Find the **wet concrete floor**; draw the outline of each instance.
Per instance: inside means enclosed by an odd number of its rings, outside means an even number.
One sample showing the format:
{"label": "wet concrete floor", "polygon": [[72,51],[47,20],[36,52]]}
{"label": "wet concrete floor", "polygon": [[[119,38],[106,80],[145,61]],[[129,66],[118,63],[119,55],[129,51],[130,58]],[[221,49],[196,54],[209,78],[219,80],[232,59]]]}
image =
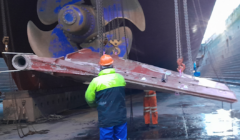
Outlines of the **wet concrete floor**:
{"label": "wet concrete floor", "polygon": [[[157,126],[151,125],[147,128],[144,123],[143,112],[143,94],[137,94],[133,95],[133,121],[130,121],[130,97],[126,96],[126,102],[128,109],[128,139],[134,139],[138,140],[143,139],[201,139],[240,139],[240,101],[236,103],[232,104],[224,102],[190,96],[188,95],[178,95],[162,93],[157,93],[158,105],[159,123]],[[48,134],[36,134],[25,137],[24,140],[63,140],[67,139],[80,140],[95,140],[99,139],[99,131],[97,125],[97,111],[94,109],[90,109],[86,107],[70,110],[60,114],[66,117],[56,121],[47,122],[31,125],[22,124],[24,133],[26,133],[30,130],[36,129],[37,131],[44,130],[49,130]],[[0,124],[0,139],[8,140],[7,139],[15,140],[19,139],[16,129],[16,125],[12,124],[8,125],[4,124]],[[238,99],[240,99],[240,86],[228,85],[230,89],[235,92]]]}
{"label": "wet concrete floor", "polygon": [[3,105],[1,101],[0,104],[0,119],[3,118]]}

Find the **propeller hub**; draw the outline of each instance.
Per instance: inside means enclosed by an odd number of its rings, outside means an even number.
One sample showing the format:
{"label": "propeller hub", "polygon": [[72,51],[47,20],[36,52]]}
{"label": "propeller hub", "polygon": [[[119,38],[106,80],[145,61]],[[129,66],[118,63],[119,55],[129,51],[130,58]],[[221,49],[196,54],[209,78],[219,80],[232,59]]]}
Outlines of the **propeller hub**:
{"label": "propeller hub", "polygon": [[82,5],[67,5],[61,9],[58,16],[59,21],[58,19],[59,24],[63,30],[67,33],[74,35],[80,36],[84,36],[86,33],[88,36],[88,32],[90,35],[92,31],[93,32],[95,26],[94,14],[94,10],[91,8],[93,7]]}
{"label": "propeller hub", "polygon": [[76,14],[71,10],[67,10],[69,11],[65,11],[63,15],[63,19],[64,23],[69,24],[67,25],[71,25],[75,23],[77,18],[76,19]]}

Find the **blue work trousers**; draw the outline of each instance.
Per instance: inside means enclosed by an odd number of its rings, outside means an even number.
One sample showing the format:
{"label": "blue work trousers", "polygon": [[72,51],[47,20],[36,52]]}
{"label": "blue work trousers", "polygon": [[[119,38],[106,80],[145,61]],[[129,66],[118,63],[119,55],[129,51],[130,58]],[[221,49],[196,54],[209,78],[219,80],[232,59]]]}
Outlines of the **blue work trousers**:
{"label": "blue work trousers", "polygon": [[127,140],[127,123],[124,123],[124,124],[116,126],[101,128],[100,129],[100,140],[120,140],[118,139],[123,140]]}

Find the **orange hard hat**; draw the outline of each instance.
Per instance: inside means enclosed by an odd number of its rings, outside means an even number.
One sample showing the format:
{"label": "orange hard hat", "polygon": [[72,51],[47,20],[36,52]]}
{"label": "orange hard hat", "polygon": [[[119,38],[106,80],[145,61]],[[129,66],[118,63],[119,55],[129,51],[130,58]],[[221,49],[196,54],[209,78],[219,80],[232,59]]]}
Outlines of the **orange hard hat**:
{"label": "orange hard hat", "polygon": [[113,64],[114,61],[113,60],[111,56],[106,54],[104,54],[100,59],[99,65],[100,63],[101,66],[105,66]]}

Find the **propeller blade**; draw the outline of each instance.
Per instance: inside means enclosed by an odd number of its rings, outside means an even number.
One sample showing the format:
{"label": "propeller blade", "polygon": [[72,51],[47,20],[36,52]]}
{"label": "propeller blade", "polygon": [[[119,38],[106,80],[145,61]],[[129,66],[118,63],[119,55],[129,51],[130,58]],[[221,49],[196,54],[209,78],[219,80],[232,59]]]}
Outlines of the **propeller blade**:
{"label": "propeller blade", "polygon": [[[141,6],[138,0],[122,0],[115,1],[113,4],[113,0],[103,0],[103,11],[106,25],[113,20],[117,18],[121,18],[123,17],[122,12],[122,6],[121,1],[122,1],[123,5],[124,17],[125,18],[131,21],[134,25],[140,29],[138,30],[144,31],[146,27],[145,18],[142,7]],[[96,7],[96,0],[91,0],[92,5],[95,7]]]}
{"label": "propeller blade", "polygon": [[64,6],[72,4],[81,4],[85,1],[83,0],[38,0],[37,7],[37,13],[40,20],[43,24],[48,25],[52,24],[58,21],[58,14],[59,12]]}
{"label": "propeller blade", "polygon": [[27,30],[28,38],[30,45],[35,54],[40,57],[49,57],[58,58],[64,56],[65,56],[69,53],[71,53],[77,51],[78,49],[77,45],[69,41],[59,26],[59,24],[57,27],[50,31],[42,31],[36,27],[34,23],[30,21],[29,21],[27,26]]}
{"label": "propeller blade", "polygon": [[27,27],[27,33],[29,42],[32,49],[35,54],[40,57],[52,57],[52,55],[49,51],[50,38],[52,31],[47,31],[45,32],[38,29],[32,21],[29,21]]}
{"label": "propeller blade", "polygon": [[[109,39],[107,40],[112,40],[115,38],[117,38],[118,41],[119,39],[123,42],[117,47],[121,50],[120,51],[118,55],[120,57],[126,58],[127,57],[127,53],[126,52],[130,53],[131,48],[132,44],[132,38],[133,40],[131,29],[127,27],[125,27],[126,33],[126,38],[125,37],[124,31],[124,27],[120,27],[120,28],[113,30],[110,31],[103,34],[105,35],[102,36],[105,36]],[[90,43],[83,43],[79,45],[83,48],[88,48],[92,50],[94,52],[99,52],[99,46],[100,42],[99,39],[97,39]],[[110,55],[116,55],[111,52],[115,49],[114,46],[109,43],[104,47],[105,49],[104,51],[106,52],[110,50],[111,51]],[[115,36],[114,33],[116,33],[116,37],[113,36]],[[127,40],[125,42],[125,39]],[[118,36],[120,35],[120,37]],[[118,49],[117,51],[119,51]],[[119,35],[118,34],[119,32]],[[126,42],[127,41],[127,44]]]}

